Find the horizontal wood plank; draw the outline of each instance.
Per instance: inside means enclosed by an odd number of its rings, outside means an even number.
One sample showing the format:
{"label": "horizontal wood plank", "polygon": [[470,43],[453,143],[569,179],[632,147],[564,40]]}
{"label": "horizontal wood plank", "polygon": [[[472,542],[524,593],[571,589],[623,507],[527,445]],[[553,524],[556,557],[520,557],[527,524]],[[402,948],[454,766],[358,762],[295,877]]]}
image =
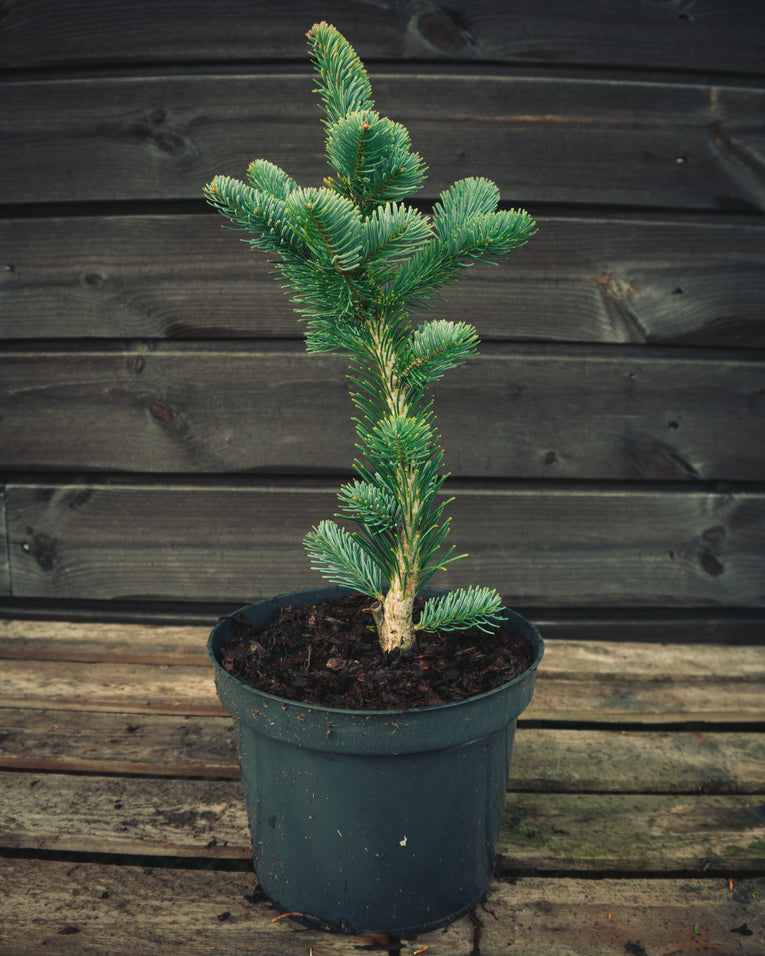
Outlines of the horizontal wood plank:
{"label": "horizontal wood plank", "polygon": [[[528,725],[523,719],[514,742],[510,789],[516,791],[615,793],[751,793],[765,790],[765,737],[759,732],[722,732],[715,730],[687,732],[562,729]],[[227,717],[209,717],[99,713],[96,721],[89,710],[33,710],[31,699],[26,709],[0,708],[0,765],[3,769],[67,773],[121,774],[238,779],[240,774],[232,721]]]}
{"label": "horizontal wood plank", "polygon": [[[730,0],[723,6],[697,8],[663,4],[612,3],[605,7],[567,0],[539,0],[531,7],[517,0],[453,0],[448,8],[422,2],[365,4],[333,0],[322,7],[322,14],[346,34],[365,60],[402,58],[512,61],[592,65],[596,64],[762,73],[761,47],[765,26],[762,9],[756,0]],[[38,0],[12,4],[12,14],[4,17],[0,31],[0,60],[6,67],[188,61],[306,58],[304,34],[318,15],[314,4],[303,2],[258,7],[256,15],[246,0],[232,0],[212,6],[207,0],[188,0],[184,3],[135,0],[128,5],[106,0],[94,8],[83,0],[60,0],[55,5]]]}
{"label": "horizontal wood plank", "polygon": [[[506,801],[496,867],[497,874],[519,873],[527,869],[609,873],[663,873],[711,868],[718,872],[734,867],[738,873],[755,873],[765,867],[765,825],[761,811],[763,795],[520,794],[510,791]],[[0,817],[0,839],[4,847],[75,852],[92,852],[225,859],[248,859],[252,851],[241,782],[2,772],[0,779],[3,811]]]}
{"label": "horizontal wood plank", "polygon": [[[517,609],[536,622],[548,641],[554,640],[692,644],[743,646],[759,644],[765,625],[765,610],[746,608],[647,609],[643,608],[562,609],[515,605]],[[73,626],[93,624],[107,626],[129,624],[155,628],[160,626],[202,628],[207,630],[212,622],[232,611],[231,601],[199,602],[151,602],[121,601],[16,599],[0,597],[0,647],[3,647],[3,627],[14,621],[20,625],[66,623]],[[123,643],[122,649],[132,661],[138,658]],[[89,641],[91,653],[96,653],[94,642]],[[54,653],[50,644],[44,654]]]}
{"label": "horizontal wood plank", "polygon": [[[437,306],[438,317],[473,322],[483,340],[545,340],[618,344],[676,344],[710,347],[760,347],[765,345],[765,322],[761,307],[765,292],[765,228],[743,217],[653,217],[637,214],[633,217],[572,218],[538,215],[539,231],[530,244],[500,268],[468,269]],[[220,216],[193,214],[63,217],[0,220],[0,240],[6,268],[0,272],[0,338],[170,338],[217,337],[296,338],[304,332],[263,255],[255,255],[222,226]]]}
{"label": "horizontal wood plank", "polygon": [[[606,679],[583,675],[576,679],[543,672],[537,681],[534,698],[523,718],[543,722],[637,724],[713,722],[720,724],[765,723],[762,681],[720,677],[693,681],[683,676],[641,680],[619,675]],[[26,660],[5,660],[1,682],[3,707],[37,707],[131,714],[183,714],[199,716],[225,714],[215,694],[212,667],[156,665],[37,661],[31,666]]]}
{"label": "horizontal wood plank", "polygon": [[[282,956],[304,956],[308,953],[347,956],[359,953],[359,947],[381,946],[381,939],[325,933],[286,917],[275,922],[276,911],[268,902],[259,900],[253,874],[180,870],[99,864],[5,859],[0,860],[0,941],[12,956],[67,953],[160,956],[176,948],[191,956],[225,952],[278,953]],[[511,946],[529,956],[568,956],[583,946],[590,956],[612,956],[629,944],[641,945],[646,953],[668,952],[714,956],[757,956],[763,925],[764,880],[747,878],[730,886],[725,879],[582,879],[527,877],[492,883],[486,904],[449,927],[402,942],[404,955],[427,949],[429,956],[448,956],[470,952],[477,934],[484,956],[497,956]]]}
{"label": "horizontal wood plank", "polygon": [[543,870],[558,867],[573,871],[614,871],[626,873],[720,870],[733,867],[740,873],[760,874],[765,863],[765,824],[762,819],[762,796],[687,796],[555,794],[518,794],[510,791],[506,800],[495,872],[517,872],[528,866]]}
{"label": "horizontal wood plank", "polygon": [[141,854],[171,857],[249,859],[251,846],[241,781],[205,781],[171,778],[167,779],[103,777],[94,775],[32,774],[23,773],[0,773],[0,844],[7,848],[85,852]]}
{"label": "horizontal wood plank", "polygon": [[[477,581],[497,588],[511,606],[568,607],[762,607],[765,603],[765,498],[757,492],[590,487],[454,486],[452,541],[470,556],[439,575],[439,586],[450,588]],[[13,593],[15,597],[106,599],[187,599],[193,601],[230,601],[234,607],[259,598],[323,584],[319,574],[307,571],[308,563],[300,542],[311,525],[335,512],[335,485],[320,482],[284,485],[253,479],[239,483],[155,485],[132,482],[93,484],[11,483],[6,488]]]}
{"label": "horizontal wood plank", "polygon": [[[422,68],[415,81],[407,74],[375,73],[372,77],[378,109],[408,127],[414,145],[431,168],[425,198],[434,198],[456,178],[480,174],[495,179],[506,201],[521,205],[555,202],[761,212],[765,205],[765,170],[761,158],[765,92],[738,86],[518,75],[505,68],[443,76]],[[200,198],[202,185],[218,172],[241,177],[256,151],[284,168],[300,182],[321,182],[326,173],[321,126],[310,73],[302,68],[298,74],[203,75],[170,72],[83,78],[16,80],[0,89],[0,163],[6,172],[0,184],[0,203]]]}
{"label": "horizontal wood plank", "polygon": [[[0,620],[0,659],[28,661],[61,661],[91,663],[210,666],[205,644],[216,619],[211,617],[205,626],[130,624],[10,619]],[[765,648],[760,641],[749,645],[725,647],[705,644],[671,643],[672,631],[667,628],[664,643],[646,646],[643,641],[613,640],[555,638],[545,646],[544,669],[548,676],[571,679],[618,679],[658,681],[678,678],[698,682],[726,678],[757,682],[765,679]],[[549,638],[547,622],[539,622],[545,638]]]}
{"label": "horizontal wood plank", "polygon": [[[301,473],[348,472],[357,452],[344,358],[306,354],[302,345],[272,350],[261,347],[165,343],[151,347],[29,351],[13,350],[0,355],[0,439],[4,467],[20,470],[75,470],[192,473],[261,472]],[[525,478],[758,480],[765,473],[765,364],[736,353],[700,357],[686,353],[561,350],[495,344],[438,385],[436,396],[439,426],[452,475]],[[481,441],[476,441],[475,421],[481,421]]]}
{"label": "horizontal wood plank", "polygon": [[0,485],[0,596],[4,596],[9,595],[11,590],[10,581],[10,566],[8,550],[8,540],[6,526],[5,491]]}

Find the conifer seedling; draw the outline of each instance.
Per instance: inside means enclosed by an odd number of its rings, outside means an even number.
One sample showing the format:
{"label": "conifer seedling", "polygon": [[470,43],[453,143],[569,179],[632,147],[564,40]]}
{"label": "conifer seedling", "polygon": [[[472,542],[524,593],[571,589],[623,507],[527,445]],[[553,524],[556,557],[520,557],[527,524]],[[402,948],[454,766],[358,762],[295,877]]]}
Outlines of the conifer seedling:
{"label": "conifer seedling", "polygon": [[350,522],[351,530],[324,519],[306,535],[305,546],[313,564],[329,581],[369,596],[380,645],[384,652],[410,650],[417,630],[495,629],[503,611],[500,594],[488,587],[464,587],[426,601],[416,624],[413,619],[414,600],[435,572],[461,557],[446,542],[450,521],[445,515],[443,455],[435,425],[431,386],[446,373],[477,353],[478,337],[472,324],[433,319],[413,328],[409,313],[431,304],[444,286],[477,260],[495,262],[522,246],[535,233],[535,224],[526,211],[499,210],[499,189],[487,178],[460,179],[442,193],[430,216],[404,201],[424,183],[426,168],[405,127],[377,113],[367,72],[353,48],[334,27],[322,21],[307,32],[309,53],[317,76],[326,133],[326,154],[334,173],[319,187],[300,187],[283,169],[261,158],[247,168],[248,183],[217,175],[204,191],[207,200],[237,228],[247,231],[251,247],[276,256],[275,265],[306,325],[308,352],[339,352],[347,355],[360,458],[353,463],[355,478],[340,487],[338,517]]}

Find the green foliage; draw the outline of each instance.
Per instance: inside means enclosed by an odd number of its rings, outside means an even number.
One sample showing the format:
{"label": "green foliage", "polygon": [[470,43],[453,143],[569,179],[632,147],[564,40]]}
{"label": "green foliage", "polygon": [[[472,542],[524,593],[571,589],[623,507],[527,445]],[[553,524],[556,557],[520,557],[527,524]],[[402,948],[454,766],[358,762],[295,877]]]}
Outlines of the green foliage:
{"label": "green foliage", "polygon": [[[333,26],[320,22],[307,35],[326,123],[326,154],[334,173],[321,187],[301,187],[282,169],[263,159],[254,160],[247,172],[248,184],[217,175],[205,189],[205,198],[237,228],[246,231],[251,247],[276,256],[275,263],[307,325],[306,340],[308,351],[347,353],[360,457],[354,464],[356,479],[339,489],[339,517],[355,524],[353,532],[325,520],[307,534],[305,544],[313,566],[334,582],[370,595],[390,618],[401,614],[385,597],[393,594],[411,621],[399,644],[406,647],[415,631],[410,615],[413,599],[435,572],[458,558],[445,544],[450,520],[442,516],[447,502],[440,494],[446,477],[428,388],[446,373],[477,353],[478,337],[471,324],[436,319],[412,329],[409,312],[430,303],[443,287],[476,261],[496,261],[522,246],[535,231],[533,220],[523,211],[499,209],[499,190],[486,178],[463,178],[442,193],[430,217],[403,202],[424,182],[426,168],[420,155],[412,150],[408,130],[375,111],[369,78],[355,51]],[[489,588],[467,588],[427,602],[417,626],[421,629],[491,628],[502,610],[499,595]]]}

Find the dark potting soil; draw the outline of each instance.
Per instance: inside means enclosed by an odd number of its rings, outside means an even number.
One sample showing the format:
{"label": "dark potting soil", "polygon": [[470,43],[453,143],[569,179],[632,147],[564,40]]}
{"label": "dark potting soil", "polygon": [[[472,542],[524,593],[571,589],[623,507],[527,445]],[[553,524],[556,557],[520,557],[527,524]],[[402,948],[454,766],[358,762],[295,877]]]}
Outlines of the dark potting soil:
{"label": "dark potting soil", "polygon": [[319,605],[286,606],[275,621],[256,633],[244,618],[232,618],[237,627],[231,640],[222,649],[221,664],[230,674],[258,689],[281,698],[335,708],[357,710],[388,710],[432,706],[461,700],[493,689],[521,674],[532,663],[532,652],[528,643],[505,626],[489,635],[475,628],[466,631],[420,632],[410,653],[393,652],[387,656],[380,650],[367,596],[357,595],[324,600]]}

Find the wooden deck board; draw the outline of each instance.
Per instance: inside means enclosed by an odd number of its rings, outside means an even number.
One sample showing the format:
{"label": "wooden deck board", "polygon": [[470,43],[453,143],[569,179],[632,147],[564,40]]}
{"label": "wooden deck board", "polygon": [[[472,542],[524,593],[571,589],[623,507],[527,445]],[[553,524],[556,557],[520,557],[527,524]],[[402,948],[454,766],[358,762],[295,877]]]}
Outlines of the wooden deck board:
{"label": "wooden deck board", "polygon": [[[765,871],[765,819],[761,813],[765,797],[764,793],[752,795],[596,794],[508,793],[498,851],[497,872],[552,871],[661,874],[688,870],[755,873]],[[49,773],[0,773],[0,838],[2,845],[17,849],[223,859],[248,859],[251,849],[241,782],[169,778],[86,776]]]}
{"label": "wooden deck board", "polygon": [[[162,956],[176,948],[189,956],[241,952],[270,956],[305,956],[309,953],[350,956],[363,950],[386,952],[379,938],[331,936],[287,918],[274,922],[275,912],[267,902],[258,901],[253,874],[118,866],[90,863],[0,859],[0,944],[9,956],[37,956],[42,953],[114,954],[133,953]],[[527,956],[571,956],[572,952],[600,956],[637,952],[707,956],[759,956],[765,920],[765,880],[688,879],[632,880],[623,879],[523,878],[493,883],[485,905],[478,908],[481,956],[499,956],[515,950]],[[453,956],[472,953],[477,925],[467,916],[446,929],[403,941],[401,952],[406,956],[427,946],[428,956]]]}
{"label": "wooden deck board", "polygon": [[[365,62],[400,60],[483,60],[549,64],[611,65],[618,50],[620,66],[760,73],[763,11],[757,0],[730,0],[722,7],[713,4],[698,11],[691,7],[665,9],[665,4],[629,7],[604,8],[572,4],[566,0],[538,0],[532,8],[519,0],[498,3],[485,0],[453,0],[448,8],[401,4],[360,4],[346,1],[331,4],[331,19],[356,45]],[[84,0],[64,0],[52,6],[44,0],[26,0],[2,23],[0,54],[6,67],[84,66],[94,63],[208,62],[218,60],[234,63],[279,56],[297,61],[305,57],[304,33],[318,15],[314,3],[293,0],[287,8],[268,6],[258,9],[256,18],[247,0],[229,0],[210,15],[210,6],[199,0],[168,0],[158,5],[148,0],[134,0],[128,7],[114,0],[101,0],[96,8]]]}
{"label": "wooden deck board", "polygon": [[[564,729],[527,725],[523,720],[516,734],[513,756],[511,789],[526,791],[603,793],[614,792],[675,793],[751,793],[765,788],[765,734],[754,732],[623,730]],[[1,708],[0,713],[0,767],[4,769],[68,773],[131,774],[180,777],[239,778],[232,722],[228,717],[146,715],[100,712],[96,721],[89,711]]]}
{"label": "wooden deck board", "polygon": [[[225,713],[216,696],[211,668],[203,667],[138,664],[80,663],[53,661],[38,661],[30,678],[27,665],[18,659],[4,662],[1,684],[5,695],[0,703],[4,707],[25,707],[32,693],[47,706],[64,709],[166,714],[221,715]],[[552,676],[539,682],[534,698],[524,718],[542,721],[607,721],[622,724],[713,721],[721,724],[764,719],[765,715],[761,685],[752,681],[729,679],[689,682],[667,678],[654,681],[615,677],[609,680],[556,678]]]}
{"label": "wooden deck board", "polygon": [[[187,665],[210,666],[205,645],[214,620],[207,626],[5,619],[0,621],[0,659]],[[548,640],[545,650],[545,675],[576,679],[625,677],[655,681],[681,674],[684,680],[735,678],[757,682],[765,678],[765,645],[746,645],[733,648],[710,644],[670,644],[671,624],[664,627],[668,642],[649,645],[639,641],[575,640]]]}
{"label": "wooden deck board", "polygon": [[[515,948],[526,956],[624,953],[755,956],[762,952],[765,855],[765,647],[760,645],[672,644],[557,639],[549,641],[533,703],[519,724],[495,872],[487,903],[447,929],[402,942],[402,954],[427,946],[428,956],[469,954],[480,931],[480,956],[498,956]],[[180,945],[188,953],[250,952],[290,956],[387,950],[387,941],[330,934],[282,918],[258,897],[250,863],[250,842],[230,720],[216,702],[211,670],[204,648],[208,627],[9,620],[0,624],[0,951],[11,956],[38,953],[163,953]]]}

